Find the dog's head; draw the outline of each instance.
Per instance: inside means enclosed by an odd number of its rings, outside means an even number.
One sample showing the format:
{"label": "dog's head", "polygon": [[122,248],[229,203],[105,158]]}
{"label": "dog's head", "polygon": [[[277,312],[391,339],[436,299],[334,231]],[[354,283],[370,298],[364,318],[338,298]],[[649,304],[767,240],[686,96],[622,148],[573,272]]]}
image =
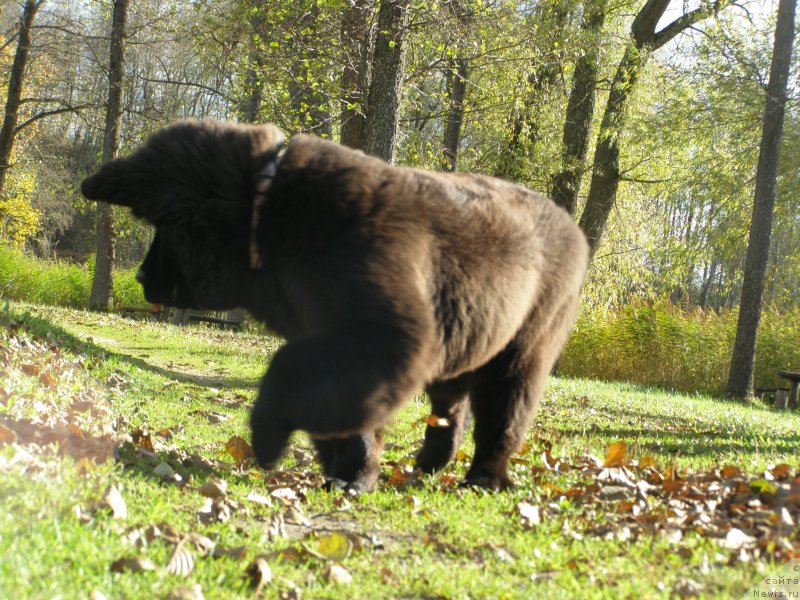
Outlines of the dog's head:
{"label": "dog's head", "polygon": [[248,251],[253,201],[257,179],[264,166],[275,159],[284,142],[284,135],[274,125],[248,126],[204,120],[178,122],[152,135],[145,144],[130,156],[109,161],[82,183],[81,191],[86,198],[130,207],[134,215],[153,224],[156,230],[154,239],[137,275],[148,301],[182,308],[227,309],[242,306],[249,263]]}

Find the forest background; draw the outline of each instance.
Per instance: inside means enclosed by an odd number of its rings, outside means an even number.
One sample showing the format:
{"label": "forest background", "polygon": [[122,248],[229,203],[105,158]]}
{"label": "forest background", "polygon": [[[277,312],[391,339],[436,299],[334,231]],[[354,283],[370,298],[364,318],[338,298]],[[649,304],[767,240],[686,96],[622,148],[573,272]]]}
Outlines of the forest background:
{"label": "forest background", "polygon": [[[140,144],[150,132],[181,117],[204,117],[275,123],[287,133],[308,132],[346,143],[400,164],[436,170],[473,171],[501,176],[547,193],[573,213],[593,242],[594,255],[584,296],[581,321],[559,368],[568,374],[624,379],[694,391],[722,392],[727,373],[740,298],[776,12],[773,2],[670,3],[662,1],[562,0],[534,2],[451,0],[447,2],[308,0],[296,1],[27,0],[24,4],[5,0],[0,7],[0,73],[11,73],[26,14],[30,13],[30,46],[10,161],[0,166],[0,289],[6,296],[36,300],[22,281],[32,258],[62,261],[58,273],[90,273],[95,247],[96,206],[81,199],[78,183],[101,163],[109,86],[109,55],[113,7],[123,2],[127,17],[119,147],[123,154]],[[800,64],[795,47],[787,104],[755,383],[774,383],[776,368],[800,368],[800,112],[797,101]],[[151,229],[121,211],[114,213],[117,267],[124,269],[140,262],[150,241]],[[45,277],[39,261],[35,269],[51,289],[59,285],[53,270]],[[9,96],[9,77],[0,80],[0,99]],[[78,304],[89,300],[79,285],[81,299],[55,302]]]}

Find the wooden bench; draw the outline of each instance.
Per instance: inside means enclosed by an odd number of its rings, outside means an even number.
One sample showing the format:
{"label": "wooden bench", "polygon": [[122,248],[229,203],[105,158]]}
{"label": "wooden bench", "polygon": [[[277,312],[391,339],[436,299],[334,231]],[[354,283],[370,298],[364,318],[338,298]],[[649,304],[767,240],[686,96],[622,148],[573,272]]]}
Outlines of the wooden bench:
{"label": "wooden bench", "polygon": [[[798,406],[798,397],[800,394],[800,373],[787,371],[777,371],[778,376],[791,382],[791,388],[788,394],[786,406],[791,409],[796,409]],[[776,407],[777,405],[777,393],[776,395]]]}
{"label": "wooden bench", "polygon": [[755,389],[755,394],[763,400],[766,394],[773,394],[773,404],[775,408],[781,409],[785,409],[790,390],[790,388],[770,387],[760,387]]}

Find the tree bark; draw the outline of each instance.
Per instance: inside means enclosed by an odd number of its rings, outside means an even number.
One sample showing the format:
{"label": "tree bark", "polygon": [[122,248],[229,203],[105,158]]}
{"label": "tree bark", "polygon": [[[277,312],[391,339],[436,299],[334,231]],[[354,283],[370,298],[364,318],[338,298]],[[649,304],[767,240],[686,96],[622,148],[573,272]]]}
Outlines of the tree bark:
{"label": "tree bark", "polygon": [[31,32],[36,14],[45,0],[27,0],[24,7],[17,36],[17,46],[8,82],[8,86],[3,123],[0,129],[0,196],[2,196],[6,176],[11,164],[11,159],[14,142],[16,136],[23,85],[31,43]]}
{"label": "tree bark", "polygon": [[365,147],[366,152],[390,162],[394,162],[398,133],[399,111],[402,92],[406,46],[409,0],[381,0],[378,15],[378,29],[372,63],[372,79],[369,90],[366,115],[367,119],[367,135]]}
{"label": "tree bark", "polygon": [[448,108],[443,143],[443,170],[449,172],[455,172],[457,168],[458,150],[460,143],[463,124],[467,83],[468,65],[467,59],[463,57],[457,57],[451,61],[448,71],[447,78]]}
{"label": "tree bark", "polygon": [[344,67],[341,79],[342,96],[340,115],[340,142],[344,145],[361,150],[365,149],[367,132],[366,109],[366,101],[371,78],[371,64],[369,59],[373,46],[373,27],[370,26],[372,1],[368,0],[350,0],[344,10],[342,18],[341,44],[344,50]]}
{"label": "tree bark", "polygon": [[593,162],[591,183],[586,205],[579,223],[588,239],[592,256],[596,251],[615,201],[621,177],[619,140],[626,124],[626,109],[640,74],[651,53],[694,24],[714,14],[729,4],[732,0],[717,0],[686,13],[657,32],[656,28],[671,0],[648,0],[635,17],[623,56],[615,74],[602,120]]}
{"label": "tree bark", "polygon": [[[124,69],[124,46],[128,6],[129,0],[114,0],[112,16],[110,48],[109,77],[109,90],[107,102],[103,143],[102,160],[106,162],[116,157],[118,152],[122,114],[123,81]],[[113,310],[113,271],[115,259],[115,234],[112,207],[108,204],[98,201],[96,221],[96,251],[94,275],[90,298],[90,307],[97,310]]]}
{"label": "tree bark", "polygon": [[780,0],[779,4],[769,81],[766,95],[762,135],[756,177],[752,218],[744,270],[741,300],[737,329],[726,391],[726,395],[732,398],[742,399],[752,395],[757,336],[760,319],[765,276],[769,255],[775,197],[775,187],[783,127],[794,32],[796,0]]}
{"label": "tree bark", "polygon": [[553,200],[568,211],[571,215],[575,217],[581,180],[585,172],[591,125],[593,117],[598,74],[601,36],[606,14],[606,0],[587,0],[581,27],[587,44],[585,53],[576,61],[573,83],[568,102],[563,130],[561,160],[561,171],[554,176],[552,194]]}

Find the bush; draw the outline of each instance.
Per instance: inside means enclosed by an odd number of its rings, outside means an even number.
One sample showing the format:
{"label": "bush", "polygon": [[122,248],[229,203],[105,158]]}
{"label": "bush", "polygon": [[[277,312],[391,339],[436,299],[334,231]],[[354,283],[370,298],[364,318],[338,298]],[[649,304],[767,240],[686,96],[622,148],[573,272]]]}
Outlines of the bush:
{"label": "bush", "polygon": [[[87,308],[89,299],[93,274],[93,260],[82,265],[58,261],[45,261],[28,256],[19,250],[0,243],[0,298],[52,305],[67,306],[77,308]],[[147,307],[139,284],[135,280],[136,268],[115,271],[114,279],[115,301],[117,306]]]}
{"label": "bush", "polygon": [[[612,381],[620,380],[684,391],[721,395],[725,390],[738,317],[738,311],[726,311],[721,314],[696,308],[684,310],[667,302],[652,303],[634,302],[620,309],[595,309],[589,313],[581,315],[558,365],[559,373],[570,376],[595,378]],[[761,321],[754,379],[756,386],[786,386],[776,375],[777,370],[800,370],[800,310],[790,314],[782,314],[765,309]]]}

